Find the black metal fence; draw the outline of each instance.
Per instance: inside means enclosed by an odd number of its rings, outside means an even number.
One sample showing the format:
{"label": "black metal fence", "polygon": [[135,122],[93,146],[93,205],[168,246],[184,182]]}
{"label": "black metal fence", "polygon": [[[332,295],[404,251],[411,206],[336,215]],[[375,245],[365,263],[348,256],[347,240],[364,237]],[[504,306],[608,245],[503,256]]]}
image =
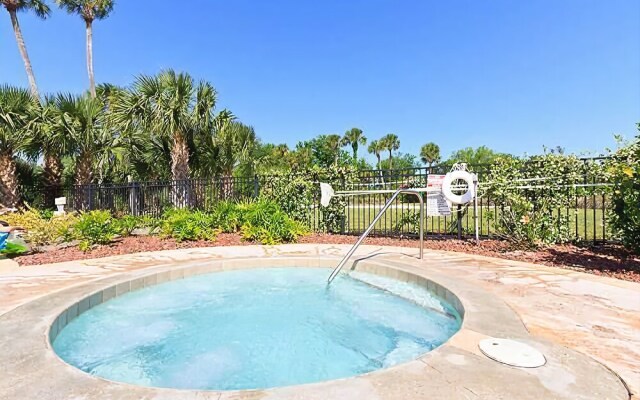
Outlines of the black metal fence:
{"label": "black metal fence", "polygon": [[[88,185],[32,190],[32,204],[39,206],[52,206],[54,197],[67,197],[67,209],[78,210],[107,209],[118,215],[148,215],[158,218],[167,207],[188,207],[206,209],[223,200],[240,201],[259,197],[265,188],[279,180],[291,180],[293,176],[220,177],[211,179],[194,179],[185,181],[135,182],[116,184]],[[563,207],[556,210],[556,218],[568,218],[571,239],[582,241],[606,242],[612,239],[607,223],[607,209],[610,203],[608,195],[603,191],[588,189],[603,180],[598,176],[585,174],[582,179],[585,189],[575,193],[569,207]],[[331,183],[335,190],[393,190],[403,187],[424,187],[429,174],[446,174],[449,170],[449,165],[393,170],[362,170],[347,179],[333,179]],[[391,195],[390,193],[371,193],[365,195],[342,197],[343,211],[340,224],[332,232],[356,235],[362,233],[369,225],[379,210]],[[415,198],[400,196],[376,225],[372,234],[380,236],[412,236],[416,234],[419,208]],[[454,206],[450,216],[426,215],[425,232],[430,237],[471,236],[474,232],[474,212],[472,207]],[[496,235],[495,216],[505,209],[499,201],[480,195],[478,202],[478,226],[481,237],[490,237]],[[326,212],[320,205],[320,196],[318,188],[308,209],[305,221],[313,231],[326,230]],[[488,166],[478,165],[469,167],[479,178],[481,185],[489,171]],[[583,163],[601,162],[601,159],[584,159]],[[323,181],[323,176],[313,176],[314,182]]]}

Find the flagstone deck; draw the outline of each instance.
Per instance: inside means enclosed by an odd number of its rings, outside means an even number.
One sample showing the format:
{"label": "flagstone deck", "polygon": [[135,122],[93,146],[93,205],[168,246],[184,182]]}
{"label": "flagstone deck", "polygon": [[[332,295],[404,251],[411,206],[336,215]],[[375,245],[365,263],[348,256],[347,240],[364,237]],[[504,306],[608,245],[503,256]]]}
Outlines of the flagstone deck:
{"label": "flagstone deck", "polygon": [[[620,376],[636,397],[640,389],[640,284],[585,274],[579,272],[465,254],[427,251],[423,262],[415,259],[416,249],[391,247],[361,246],[353,259],[366,259],[433,279],[459,295],[468,310],[464,329],[445,345],[416,361],[356,378],[264,391],[236,392],[189,392],[164,389],[137,388],[89,377],[66,365],[59,371],[49,368],[52,375],[62,372],[72,374],[75,379],[60,384],[68,385],[76,383],[85,388],[76,392],[55,388],[58,381],[42,380],[32,373],[19,375],[17,370],[29,365],[20,363],[6,365],[11,355],[0,360],[0,368],[9,372],[0,376],[0,399],[37,398],[70,398],[70,393],[95,393],[86,388],[95,385],[96,396],[76,398],[124,398],[144,396],[151,398],[368,398],[372,399],[435,398],[487,399],[496,398],[563,398],[622,399],[628,397],[626,389],[609,369]],[[9,261],[0,261],[0,350],[4,352],[19,347],[20,339],[15,325],[26,321],[21,312],[47,313],[48,303],[52,307],[62,300],[125,278],[183,266],[187,263],[217,261],[235,259],[284,258],[330,259],[335,262],[350,246],[305,244],[301,245],[224,247],[175,250],[18,268]],[[503,366],[487,359],[477,351],[477,340],[489,336],[515,337],[538,347],[549,359],[549,364],[533,371]],[[505,328],[498,325],[499,318],[503,318]]]}

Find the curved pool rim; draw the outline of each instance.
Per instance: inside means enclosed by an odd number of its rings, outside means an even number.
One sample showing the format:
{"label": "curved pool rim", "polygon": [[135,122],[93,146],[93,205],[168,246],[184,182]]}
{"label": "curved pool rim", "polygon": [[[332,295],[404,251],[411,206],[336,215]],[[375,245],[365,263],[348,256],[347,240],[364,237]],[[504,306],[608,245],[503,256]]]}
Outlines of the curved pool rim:
{"label": "curved pool rim", "polygon": [[[142,386],[90,374],[65,361],[52,347],[58,333],[70,322],[78,316],[94,307],[119,296],[145,288],[173,281],[196,276],[236,270],[275,268],[321,268],[326,270],[328,276],[338,259],[327,258],[310,259],[306,257],[283,257],[266,259],[244,258],[236,258],[228,260],[213,260],[201,265],[187,265],[179,267],[174,267],[169,270],[149,271],[144,275],[112,284],[95,291],[76,301],[55,317],[48,330],[47,347],[59,361],[87,376],[108,382],[143,388],[175,390],[183,392],[244,392],[267,391],[283,388],[296,387],[350,379],[391,370],[420,359],[437,350],[451,340],[462,329],[465,318],[465,309],[461,300],[450,290],[433,280],[408,271],[397,269],[379,262],[367,260],[357,260],[348,271],[363,272],[417,285],[421,287],[455,310],[460,317],[460,328],[439,346],[413,359],[389,367],[377,369],[369,372],[336,379],[260,389],[219,390],[203,389],[188,389],[154,386]],[[346,268],[342,273],[347,273]]]}
{"label": "curved pool rim", "polygon": [[[107,299],[111,286],[125,288],[168,278],[164,274],[181,274],[180,270],[190,269],[194,274],[209,272],[213,263],[221,270],[246,267],[259,262],[259,267],[281,267],[287,265],[315,267],[334,267],[349,246],[298,244],[275,246],[236,246],[162,251],[76,262],[88,266],[87,275],[92,280],[76,283],[21,304],[0,315],[0,350],[5,356],[0,359],[0,366],[6,373],[0,383],[0,391],[12,398],[115,398],[126,400],[145,398],[169,399],[254,400],[261,398],[287,399],[374,398],[394,400],[409,398],[460,398],[468,394],[467,387],[482,391],[487,390],[507,398],[521,394],[521,385],[526,384],[532,397],[536,394],[549,395],[547,383],[554,378],[522,373],[517,369],[493,362],[482,355],[477,348],[479,340],[490,337],[505,337],[522,341],[543,352],[548,362],[544,368],[582,369],[569,396],[555,389],[558,398],[569,399],[579,392],[586,399],[599,399],[606,394],[613,399],[628,399],[628,392],[617,376],[603,365],[586,355],[530,334],[516,312],[498,296],[484,289],[473,280],[462,279],[448,272],[447,263],[439,260],[440,254],[456,254],[435,252],[424,260],[417,260],[415,250],[397,247],[363,246],[353,259],[355,271],[370,266],[391,269],[391,278],[406,274],[416,275],[446,288],[458,298],[464,310],[461,328],[446,342],[418,359],[353,377],[286,387],[252,390],[224,391],[189,390],[139,386],[111,381],[87,374],[60,359],[50,345],[49,337],[51,330],[83,298],[83,307],[97,302],[97,294],[107,289]],[[91,278],[91,269],[122,270],[105,276]],[[487,385],[497,375],[518,385]],[[457,262],[456,257],[448,256],[448,263]],[[441,378],[446,370],[447,379]]]}

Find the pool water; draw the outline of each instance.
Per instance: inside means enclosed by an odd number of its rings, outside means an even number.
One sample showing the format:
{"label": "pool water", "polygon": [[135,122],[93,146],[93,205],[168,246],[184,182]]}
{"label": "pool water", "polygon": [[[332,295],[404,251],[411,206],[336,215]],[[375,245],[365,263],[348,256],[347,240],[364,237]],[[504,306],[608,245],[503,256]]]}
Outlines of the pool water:
{"label": "pool water", "polygon": [[[460,328],[460,318],[452,308],[418,286],[364,273],[340,276],[327,288],[326,281],[329,271],[321,268],[267,268],[229,271],[197,276],[149,287],[112,299],[85,312],[68,324],[56,337],[52,346],[62,359],[88,373],[112,380],[147,386],[195,389],[235,390],[265,388],[307,383],[357,375],[414,359],[441,344]],[[404,299],[392,293],[403,293]]]}

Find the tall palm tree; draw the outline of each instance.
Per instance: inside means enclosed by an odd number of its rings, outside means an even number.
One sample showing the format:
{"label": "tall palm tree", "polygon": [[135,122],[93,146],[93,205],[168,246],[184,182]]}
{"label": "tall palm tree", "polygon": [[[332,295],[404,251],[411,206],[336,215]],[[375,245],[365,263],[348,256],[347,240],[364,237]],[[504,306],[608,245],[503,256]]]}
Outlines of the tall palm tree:
{"label": "tall palm tree", "polygon": [[341,141],[341,137],[336,134],[329,134],[331,135],[326,135],[325,140],[326,145],[329,150],[333,156],[333,164],[337,166],[339,160]]}
{"label": "tall palm tree", "polygon": [[101,20],[107,17],[112,10],[114,5],[114,0],[56,0],[57,5],[64,9],[70,14],[77,14],[85,21],[86,31],[86,54],[87,68],[90,84],[90,92],[92,97],[96,98],[96,90],[93,66],[92,26],[94,20]]}
{"label": "tall palm tree", "polygon": [[75,185],[87,185],[93,183],[96,161],[103,156],[103,153],[108,152],[113,144],[110,132],[104,128],[104,105],[100,100],[87,96],[76,96],[68,94],[59,94],[56,99],[56,128],[63,132],[69,142],[69,149],[75,157]]}
{"label": "tall palm tree", "polygon": [[201,154],[201,162],[203,171],[207,176],[218,175],[225,177],[229,177],[233,175],[234,170],[241,162],[248,161],[253,149],[256,144],[256,136],[253,127],[245,125],[238,121],[231,121],[221,127],[219,131],[213,132],[202,141],[199,147]]}
{"label": "tall palm tree", "polygon": [[31,142],[31,136],[26,128],[28,121],[28,116],[35,102],[28,90],[6,85],[0,87],[0,207],[15,207],[20,200],[16,170],[16,163],[17,155],[28,150]]}
{"label": "tall palm tree", "polygon": [[44,166],[44,184],[46,188],[47,205],[52,205],[53,198],[57,196],[62,183],[63,168],[62,157],[68,154],[71,142],[69,137],[57,122],[57,115],[58,117],[56,98],[52,96],[46,96],[42,102],[36,102],[29,116],[29,122],[27,126],[27,130],[33,139],[29,151],[32,155],[37,156],[42,155]]}
{"label": "tall palm tree", "polygon": [[342,139],[342,144],[346,146],[346,145],[350,145],[353,152],[353,156],[354,164],[357,165],[358,160],[358,156],[357,156],[359,145],[365,146],[367,139],[364,135],[362,130],[358,128],[353,128],[347,131],[346,131]]}
{"label": "tall palm tree", "polygon": [[41,0],[0,0],[0,4],[4,6],[9,13],[17,44],[24,63],[30,87],[31,95],[38,100],[39,95],[30,59],[28,55],[26,47],[22,33],[17,16],[17,11],[33,11],[35,15],[43,19],[49,16],[50,10],[46,3]]}
{"label": "tall palm tree", "polygon": [[217,94],[212,85],[203,81],[196,84],[191,76],[185,73],[177,73],[172,70],[165,70],[154,76],[140,75],[130,89],[119,93],[117,101],[113,101],[110,107],[111,121],[123,132],[143,131],[150,135],[166,138],[170,142],[171,176],[173,180],[183,182],[174,189],[174,204],[181,204],[187,194],[185,183],[190,177],[190,144],[196,136],[210,130],[211,124],[215,124],[213,117]]}
{"label": "tall palm tree", "polygon": [[400,141],[397,135],[393,134],[388,134],[383,137],[379,140],[381,141],[383,148],[389,152],[389,169],[393,169],[393,156],[392,152],[398,150],[400,145]]}
{"label": "tall palm tree", "polygon": [[377,159],[376,168],[380,169],[381,158],[381,154],[385,149],[382,145],[382,143],[378,140],[374,140],[369,143],[368,150],[368,152],[375,155]]}
{"label": "tall palm tree", "polygon": [[431,142],[422,146],[420,151],[421,161],[431,167],[434,165],[432,164],[439,162],[441,158],[440,149],[438,145],[432,142]]}

